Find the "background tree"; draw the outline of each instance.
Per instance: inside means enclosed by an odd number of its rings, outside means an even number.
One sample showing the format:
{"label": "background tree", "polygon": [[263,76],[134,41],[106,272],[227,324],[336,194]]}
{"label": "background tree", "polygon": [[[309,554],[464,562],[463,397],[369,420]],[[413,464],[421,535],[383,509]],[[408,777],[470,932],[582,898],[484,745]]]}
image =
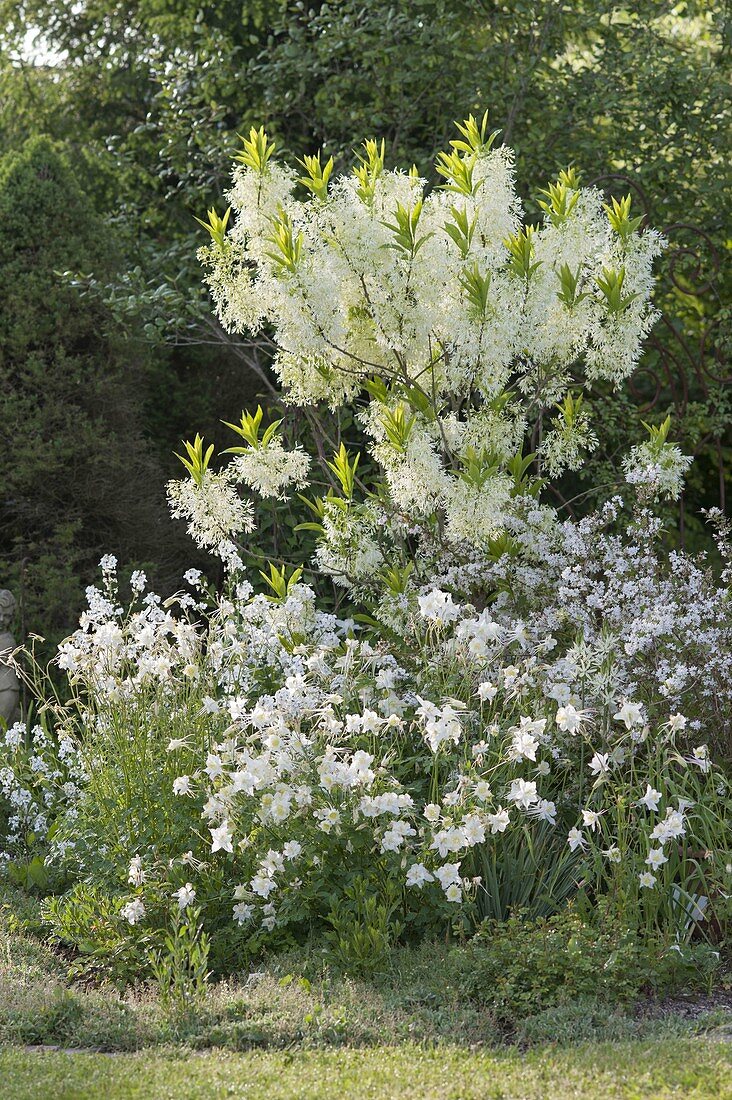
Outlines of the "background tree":
{"label": "background tree", "polygon": [[124,562],[143,563],[170,582],[182,555],[176,559],[177,540],[164,505],[163,473],[143,436],[141,395],[145,384],[145,363],[132,358],[115,332],[112,318],[98,301],[82,297],[57,275],[68,266],[111,273],[117,260],[109,232],[79,188],[60,149],[39,136],[0,162],[0,283],[4,289],[0,306],[0,452],[3,456],[0,496],[0,578],[20,596],[24,630],[46,633],[55,641],[72,627],[83,599],[82,580],[90,581],[101,554],[112,551]]}
{"label": "background tree", "polygon": [[[488,107],[491,123],[516,150],[518,175],[526,199],[572,159],[582,171],[584,183],[598,178],[618,195],[632,189],[637,214],[656,195],[647,219],[670,232],[672,245],[686,250],[681,261],[661,260],[658,301],[665,312],[634,381],[624,392],[594,391],[595,415],[603,422],[602,447],[585,473],[563,487],[574,508],[596,500],[591,488],[617,479],[622,453],[645,434],[639,420],[675,413],[675,431],[684,449],[697,455],[682,507],[686,541],[701,538],[700,506],[720,503],[728,491],[732,410],[728,380],[729,311],[722,306],[729,286],[724,219],[728,201],[729,21],[724,0],[639,0],[630,6],[609,0],[350,0],[306,4],[303,0],[235,0],[206,4],[196,0],[80,0],[0,0],[0,38],[6,61],[0,73],[0,142],[13,149],[34,129],[69,143],[78,177],[96,210],[117,236],[123,263],[111,271],[95,263],[61,268],[75,273],[78,294],[88,294],[116,319],[136,358],[151,352],[151,399],[144,410],[144,428],[163,465],[181,438],[200,431],[225,446],[219,421],[260,394],[272,397],[266,349],[226,335],[213,318],[194,253],[204,236],[192,218],[216,202],[220,211],[237,133],[264,122],[285,155],[301,156],[323,145],[341,168],[365,132],[385,137],[388,164],[415,162],[433,183],[432,154],[448,140],[454,118]],[[30,63],[27,28],[40,28],[52,62]]]}

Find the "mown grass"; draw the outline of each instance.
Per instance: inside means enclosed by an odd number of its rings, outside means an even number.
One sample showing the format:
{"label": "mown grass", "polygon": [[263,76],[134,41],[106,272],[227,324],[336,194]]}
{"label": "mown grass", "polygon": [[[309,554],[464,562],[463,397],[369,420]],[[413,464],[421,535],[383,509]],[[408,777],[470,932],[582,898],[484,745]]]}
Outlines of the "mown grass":
{"label": "mown grass", "polygon": [[249,1100],[395,1100],[570,1100],[663,1100],[684,1096],[685,1100],[715,1100],[732,1095],[732,1062],[727,1044],[702,1039],[645,1043],[595,1044],[520,1053],[516,1048],[486,1054],[453,1047],[428,1050],[407,1046],[358,1051],[262,1052],[240,1055],[218,1052],[179,1057],[156,1052],[115,1056],[42,1051],[0,1051],[0,1076],[5,1100],[92,1100],[103,1096],[109,1100],[125,1100],[174,1097],[178,1100],[244,1096]]}
{"label": "mown grass", "polygon": [[374,981],[356,981],[336,974],[318,957],[283,956],[258,972],[211,985],[203,1001],[184,1010],[166,1005],[149,985],[121,993],[111,986],[71,983],[65,962],[38,934],[37,909],[26,896],[6,893],[0,900],[0,1100],[163,1097],[370,1098],[503,1098],[662,1098],[683,1095],[688,1100],[732,1096],[732,1013],[719,1009],[688,1021],[675,1014],[639,1013],[630,1006],[611,1008],[595,999],[568,1002],[524,1018],[507,1031],[487,1009],[461,997],[446,979],[444,944],[398,953],[388,974]]}

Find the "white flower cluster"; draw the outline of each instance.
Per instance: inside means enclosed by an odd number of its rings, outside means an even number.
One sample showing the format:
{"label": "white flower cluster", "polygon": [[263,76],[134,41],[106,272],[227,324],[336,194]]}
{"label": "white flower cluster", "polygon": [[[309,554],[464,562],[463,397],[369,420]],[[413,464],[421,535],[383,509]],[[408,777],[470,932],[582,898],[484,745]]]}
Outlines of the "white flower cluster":
{"label": "white flower cluster", "polygon": [[[323,401],[335,408],[368,388],[371,400],[361,419],[388,490],[386,499],[326,515],[320,555],[321,567],[357,580],[385,558],[373,527],[387,540],[437,516],[442,541],[484,548],[502,531],[515,492],[506,467],[543,411],[564,399],[565,415],[572,374],[584,362],[588,379],[624,380],[633,369],[656,314],[651,307],[652,263],[663,243],[652,229],[639,234],[626,206],[616,204],[606,215],[599,191],[581,187],[574,172],[565,173],[549,189],[542,226],[522,226],[522,208],[515,189],[512,151],[497,147],[472,117],[460,128],[465,139],[437,159],[445,186],[426,192],[423,178],[384,168],[383,149],[369,141],[352,174],[329,180],[331,167],[307,158],[309,201],[295,197],[296,173],[277,163],[263,130],[246,139],[229,198],[237,217],[232,229],[215,217],[210,228],[214,243],[200,252],[222,323],[237,332],[272,325],[278,349],[273,363],[288,400],[299,405]],[[543,444],[543,458],[552,473],[579,466],[584,450],[596,444],[587,413],[578,403]],[[263,470],[253,454],[237,460],[242,478],[265,494],[278,495],[280,470],[274,452]],[[288,456],[288,480],[297,482],[306,473]],[[360,559],[350,548],[364,546]]]}
{"label": "white flower cluster", "polygon": [[[181,842],[192,850],[168,853],[164,862],[132,847],[119,879],[126,880],[133,893],[120,900],[120,921],[140,925],[156,909],[162,888],[180,911],[206,896],[208,868],[229,877],[233,919],[261,934],[325,913],[351,864],[370,869],[406,890],[406,904],[435,920],[464,903],[470,910],[486,887],[479,881],[484,859],[522,841],[526,830],[555,834],[582,876],[633,878],[645,904],[687,889],[679,844],[700,845],[700,822],[722,821],[730,801],[723,775],[715,768],[697,722],[668,703],[654,680],[631,681],[616,672],[625,657],[624,635],[605,635],[604,648],[584,614],[593,603],[593,589],[580,602],[565,599],[570,629],[551,606],[519,615],[507,599],[480,611],[446,590],[429,587],[408,597],[401,630],[371,641],[354,637],[354,624],[318,610],[313,591],[300,583],[276,601],[255,595],[242,580],[196,625],[186,613],[203,609],[191,596],[178,617],[153,595],[123,616],[116,597],[114,567],[105,569],[104,590],[91,588],[80,631],[62,647],[60,657],[78,691],[79,720],[102,746],[116,707],[134,719],[135,706],[177,719],[179,732],[147,764],[165,775],[171,801],[191,823]],[[21,769],[44,773],[39,751],[0,772],[18,836],[43,811]],[[75,865],[84,865],[74,807],[84,798],[84,774],[70,780],[58,765],[48,779],[66,805],[57,837],[73,839]],[[15,727],[5,740],[14,753],[25,738]],[[86,747],[86,768],[109,767]],[[588,621],[588,634],[578,645],[575,628]],[[574,529],[575,541],[591,537],[590,527]],[[164,869],[184,866],[188,882]]]}
{"label": "white flower cluster", "polygon": [[219,551],[231,544],[232,537],[255,529],[253,505],[239,496],[234,483],[234,470],[228,466],[223,472],[218,473],[208,470],[204,472],[200,484],[191,479],[171,480],[167,487],[168,498],[173,518],[183,518],[188,520],[188,532],[199,546]]}
{"label": "white flower cluster", "polygon": [[74,807],[84,785],[84,767],[77,743],[63,731],[56,737],[52,737],[38,724],[29,729],[20,721],[0,734],[0,821],[5,810],[5,825],[0,831],[0,875],[5,871],[12,860],[43,850],[50,827],[61,812],[74,813]]}
{"label": "white flower cluster", "polygon": [[230,467],[236,480],[245,483],[264,497],[273,497],[284,500],[287,495],[284,490],[291,486],[300,489],[305,486],[310,466],[309,456],[300,448],[289,451],[285,450],[280,439],[275,437],[264,446],[257,448],[250,448],[235,458]]}
{"label": "white flower cluster", "polygon": [[[640,695],[689,714],[691,728],[708,730],[721,746],[732,733],[732,628],[728,583],[717,579],[704,556],[663,550],[663,522],[646,508],[639,508],[632,519],[622,516],[622,500],[614,498],[600,511],[577,522],[547,522],[546,510],[538,511],[515,532],[521,546],[521,556],[483,569],[484,584],[505,586],[509,576],[514,597],[530,608],[534,628],[556,635],[569,629],[576,638],[566,657],[596,693],[617,697]],[[498,603],[509,603],[505,594]]]}
{"label": "white flower cluster", "polygon": [[[697,804],[707,812],[722,780],[703,745],[685,743],[692,723],[636,696],[607,696],[605,683],[588,676],[575,646],[565,647],[538,622],[516,617],[506,606],[478,612],[442,590],[426,589],[414,603],[399,649],[354,638],[348,625],[317,609],[313,591],[297,583],[283,601],[267,601],[243,583],[216,608],[206,632],[185,622],[177,629],[152,601],[124,634],[112,674],[106,641],[95,660],[89,639],[111,636],[118,618],[114,602],[95,597],[95,612],[76,642],[75,672],[114,697],[137,688],[167,641],[179,637],[184,651],[164,681],[147,679],[170,693],[193,663],[212,693],[203,698],[201,710],[219,716],[221,732],[192,771],[171,780],[171,798],[193,799],[201,809],[211,857],[231,859],[233,919],[266,931],[302,918],[318,902],[312,882],[331,892],[349,859],[364,860],[420,894],[419,907],[471,902],[483,888],[476,878],[481,853],[505,842],[523,827],[564,831],[568,851],[580,862],[597,858],[603,867],[629,867],[646,894],[663,878],[664,890],[677,886],[678,861],[671,861],[669,846],[694,833]],[[137,892],[121,912],[130,925],[144,920],[147,878],[142,859],[134,855],[125,874]],[[173,893],[181,909],[190,903],[199,886],[190,882]],[[620,794],[631,815],[620,823],[614,816]],[[171,741],[167,751],[175,754],[185,741]]]}
{"label": "white flower cluster", "polygon": [[[140,687],[155,684],[165,691],[167,686],[197,678],[200,640],[196,625],[184,618],[176,617],[155,593],[148,593],[137,608],[128,613],[116,602],[116,579],[113,571],[105,574],[105,591],[90,586],[87,590],[88,609],[82,614],[79,629],[59,646],[57,665],[67,674],[72,685],[77,684],[93,690],[96,700],[133,698]],[[183,609],[197,610],[199,606],[191,596],[180,596],[178,602]]]}
{"label": "white flower cluster", "polygon": [[676,444],[665,444],[661,449],[648,440],[632,448],[623,463],[627,483],[644,489],[653,498],[677,500],[683,488],[684,479],[693,460],[690,456],[684,455]]}

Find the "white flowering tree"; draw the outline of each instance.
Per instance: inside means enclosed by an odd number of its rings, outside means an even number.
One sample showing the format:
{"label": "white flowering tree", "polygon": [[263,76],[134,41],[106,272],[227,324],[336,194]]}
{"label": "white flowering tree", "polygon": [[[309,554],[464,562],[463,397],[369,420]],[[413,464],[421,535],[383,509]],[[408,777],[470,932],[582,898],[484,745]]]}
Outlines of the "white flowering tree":
{"label": "white flowering tree", "polygon": [[[372,959],[399,935],[432,934],[447,921],[468,929],[483,916],[505,917],[515,906],[549,913],[582,888],[593,902],[603,894],[622,919],[686,936],[703,918],[710,898],[729,894],[728,786],[710,751],[729,711],[732,634],[728,569],[719,587],[708,569],[682,553],[663,561],[654,550],[661,524],[642,506],[623,534],[619,499],[577,524],[536,501],[545,479],[577,465],[594,440],[585,391],[599,378],[620,384],[633,369],[652,321],[652,263],[663,242],[631,216],[629,199],[607,206],[569,170],[543,192],[541,226],[527,226],[514,187],[511,154],[471,116],[436,165],[445,184],[429,192],[415,172],[386,171],[382,146],[368,141],[351,175],[332,180],[333,161],[305,158],[302,175],[279,165],[262,129],[245,140],[225,217],[209,214],[210,243],[201,253],[223,324],[269,336],[286,403],[356,411],[365,453],[314,436],[313,453],[285,445],[281,419],[266,425],[260,408],[229,425],[238,437],[223,468],[212,467],[213,448],[197,436],[180,456],[189,477],[169,484],[170,503],[200,545],[219,554],[231,576],[223,594],[212,593],[197,570],[184,576],[194,593],[163,603],[135,573],[130,613],[119,607],[113,558],[102,559],[104,590],[89,589],[90,608],[58,657],[76,693],[76,720],[84,731],[85,794],[54,833],[53,845],[84,880],[124,881],[110,920],[142,934],[169,906],[237,922],[250,951],[286,929],[330,928],[348,964]],[[369,613],[364,623],[339,618],[294,571],[270,565],[268,594],[255,594],[239,555],[258,518],[249,490],[277,505],[295,491],[311,509],[319,569],[354,589]],[[629,456],[624,470],[644,501],[677,494],[688,461],[668,439],[668,420]],[[16,763],[3,773],[12,809],[34,801]],[[60,902],[52,917],[67,933],[78,911]],[[315,452],[327,489],[316,493]],[[164,822],[153,844],[148,823]]]}
{"label": "white flowering tree", "polygon": [[[332,178],[333,162],[306,156],[299,171],[276,162],[275,147],[261,128],[243,141],[225,217],[209,212],[211,243],[200,252],[221,321],[230,331],[273,334],[273,365],[289,404],[356,405],[375,471],[366,485],[359,478],[359,455],[342,447],[327,463],[332,489],[312,502],[320,568],[349,583],[402,574],[406,567],[430,571],[435,563],[484,556],[542,477],[577,467],[596,442],[583,389],[601,378],[619,384],[631,373],[656,315],[650,303],[653,259],[663,246],[658,232],[640,229],[627,198],[606,207],[598,190],[581,187],[575,170],[567,170],[541,194],[542,224],[527,225],[515,187],[512,152],[471,115],[435,166],[444,183],[431,191],[417,173],[386,170],[383,144],[367,140],[351,174]],[[241,483],[274,498],[306,482],[309,458],[301,451],[285,452],[275,424],[260,437],[261,412],[233,426],[245,442],[223,472],[213,473],[200,440],[189,456],[190,483],[170,486],[176,514],[187,516],[198,542],[233,554],[230,539],[252,528],[252,509],[238,498]]]}

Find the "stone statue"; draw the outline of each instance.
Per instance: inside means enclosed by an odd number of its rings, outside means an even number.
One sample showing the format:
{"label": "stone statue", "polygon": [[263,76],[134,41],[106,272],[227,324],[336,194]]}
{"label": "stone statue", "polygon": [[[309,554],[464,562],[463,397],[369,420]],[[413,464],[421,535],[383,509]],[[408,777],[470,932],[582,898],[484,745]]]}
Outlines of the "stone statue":
{"label": "stone statue", "polygon": [[0,593],[0,729],[3,721],[9,726],[19,718],[18,708],[20,692],[19,680],[9,660],[10,655],[16,647],[16,641],[9,629],[17,607],[16,600],[10,591],[2,589]]}

